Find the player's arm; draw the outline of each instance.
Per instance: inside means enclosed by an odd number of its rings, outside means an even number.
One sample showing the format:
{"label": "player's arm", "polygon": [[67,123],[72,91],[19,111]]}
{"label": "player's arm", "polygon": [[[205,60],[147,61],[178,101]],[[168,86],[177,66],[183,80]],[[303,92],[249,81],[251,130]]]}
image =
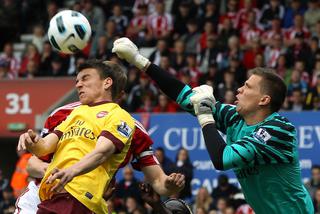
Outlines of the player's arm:
{"label": "player's arm", "polygon": [[56,191],[58,192],[62,190],[65,185],[69,182],[75,177],[86,173],[91,171],[99,166],[107,160],[111,155],[117,151],[117,149],[113,142],[104,136],[99,136],[96,146],[94,150],[83,157],[80,161],[69,167],[61,170],[56,168],[51,173],[47,181],[49,183],[53,183],[57,179],[61,179],[50,191]]}
{"label": "player's arm", "polygon": [[292,132],[284,130],[276,130],[265,127],[267,126],[262,126],[255,131],[249,136],[244,137],[231,145],[227,145],[219,134],[214,124],[208,124],[202,128],[205,141],[208,151],[216,169],[224,170],[246,166],[281,163],[291,163],[294,158],[295,144],[293,140],[295,135]]}
{"label": "player's arm", "polygon": [[152,166],[147,166],[142,168],[142,173],[143,171],[146,180],[158,194],[163,195],[169,196],[173,194],[177,193],[182,190],[185,184],[185,180],[184,175],[183,175],[179,173],[173,173],[169,175],[169,176],[164,173],[162,169],[159,165],[150,165]]}
{"label": "player's arm", "polygon": [[56,134],[52,133],[47,135],[46,137],[42,138],[36,133],[32,130],[30,129],[25,133],[21,135],[20,136],[19,141],[17,149],[18,151],[27,150],[38,157],[41,157],[55,152],[57,144],[59,140],[58,136]]}
{"label": "player's arm", "polygon": [[157,84],[162,91],[169,97],[173,100],[177,102],[183,109],[193,114],[192,106],[188,99],[192,93],[192,89],[187,85],[183,83],[167,72],[166,72],[158,66],[154,64],[150,63],[148,59],[143,56],[139,54],[138,50],[134,43],[132,43],[128,38],[122,37],[124,38],[117,39],[114,44],[112,51],[117,54],[119,58],[123,59],[130,63],[134,65],[139,69],[146,72]]}
{"label": "player's arm", "polygon": [[29,158],[26,169],[28,173],[31,177],[38,178],[42,178],[44,175],[47,168],[49,164],[43,161],[37,157],[33,155],[31,158]]}
{"label": "player's arm", "polygon": [[[150,63],[150,61],[139,53],[137,48],[134,43],[129,40],[130,39],[124,37],[116,40],[113,47],[112,52],[116,53],[120,59],[124,59],[128,62],[134,65],[141,70],[146,72],[157,84],[162,91],[169,97],[177,103],[181,108],[190,113],[194,115],[194,109],[189,97],[195,95],[191,87],[183,83],[168,72],[165,71],[158,66],[154,64]],[[236,111],[234,106],[223,104],[217,102],[212,110],[216,123],[217,128],[222,132],[226,134],[226,129],[236,122],[240,117]]]}

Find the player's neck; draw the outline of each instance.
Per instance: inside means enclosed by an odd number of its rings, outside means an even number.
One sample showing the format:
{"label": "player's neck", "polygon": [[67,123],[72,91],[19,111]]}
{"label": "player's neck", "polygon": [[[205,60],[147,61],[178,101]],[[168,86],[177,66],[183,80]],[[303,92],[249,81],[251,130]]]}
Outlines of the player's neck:
{"label": "player's neck", "polygon": [[265,120],[270,114],[270,112],[264,111],[256,111],[256,112],[246,115],[243,117],[247,125],[254,125],[259,123]]}

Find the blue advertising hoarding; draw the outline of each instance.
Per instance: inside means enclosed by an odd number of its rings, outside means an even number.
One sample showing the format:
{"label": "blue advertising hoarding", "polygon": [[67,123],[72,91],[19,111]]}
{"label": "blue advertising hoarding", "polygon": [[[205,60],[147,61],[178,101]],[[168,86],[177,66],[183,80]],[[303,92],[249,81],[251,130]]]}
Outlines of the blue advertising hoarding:
{"label": "blue advertising hoarding", "polygon": [[[204,186],[208,188],[209,192],[216,186],[217,182],[216,178],[221,173],[227,174],[230,178],[230,182],[237,183],[237,179],[231,170],[222,172],[215,170],[211,162],[205,146],[200,127],[196,118],[186,113],[179,113],[177,114],[137,114],[133,116],[145,125],[151,137],[154,141],[154,149],[158,147],[164,148],[166,155],[174,161],[178,150],[182,147],[186,148],[189,152],[190,158],[194,167],[194,177],[192,181],[192,186],[193,194],[196,194],[199,187]],[[299,155],[302,172],[302,178],[307,180],[310,176],[310,169],[313,164],[320,164],[320,112],[302,112],[298,113],[294,112],[284,112],[280,114],[285,116],[294,124],[297,129],[299,148]],[[142,174],[140,172],[137,177],[142,178]],[[117,179],[121,179],[121,173],[117,173],[120,177]]]}

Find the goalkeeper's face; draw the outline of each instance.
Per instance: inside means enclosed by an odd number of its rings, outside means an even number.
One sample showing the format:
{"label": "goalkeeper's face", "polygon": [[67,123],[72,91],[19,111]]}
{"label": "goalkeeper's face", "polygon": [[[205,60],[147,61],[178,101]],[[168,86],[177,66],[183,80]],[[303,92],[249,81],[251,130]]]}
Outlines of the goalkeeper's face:
{"label": "goalkeeper's face", "polygon": [[76,80],[76,86],[78,93],[79,99],[81,103],[87,105],[87,104],[91,104],[103,101],[112,101],[111,90],[112,80],[111,78],[101,79],[101,78],[97,70],[93,68],[88,68],[81,70],[78,74]]}
{"label": "goalkeeper's face", "polygon": [[261,107],[263,104],[263,100],[265,96],[261,93],[260,83],[262,80],[261,76],[253,75],[245,82],[245,84],[237,90],[238,92],[235,103],[237,112],[241,115],[244,116],[254,115]]}

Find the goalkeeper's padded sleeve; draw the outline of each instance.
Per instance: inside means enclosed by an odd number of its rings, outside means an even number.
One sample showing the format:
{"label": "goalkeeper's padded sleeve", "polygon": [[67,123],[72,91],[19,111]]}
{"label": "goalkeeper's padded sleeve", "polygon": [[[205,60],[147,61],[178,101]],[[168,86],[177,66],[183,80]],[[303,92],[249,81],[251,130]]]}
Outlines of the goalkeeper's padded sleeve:
{"label": "goalkeeper's padded sleeve", "polygon": [[203,134],[206,147],[212,162],[216,170],[223,170],[223,153],[226,146],[226,144],[216,128],[215,124],[207,124],[209,125],[205,125],[202,129]]}
{"label": "goalkeeper's padded sleeve", "polygon": [[173,100],[176,100],[180,93],[186,85],[177,79],[172,75],[168,72],[162,69],[158,66],[152,63],[151,63],[149,67],[147,68],[146,72],[157,84],[162,91],[169,97]]}

